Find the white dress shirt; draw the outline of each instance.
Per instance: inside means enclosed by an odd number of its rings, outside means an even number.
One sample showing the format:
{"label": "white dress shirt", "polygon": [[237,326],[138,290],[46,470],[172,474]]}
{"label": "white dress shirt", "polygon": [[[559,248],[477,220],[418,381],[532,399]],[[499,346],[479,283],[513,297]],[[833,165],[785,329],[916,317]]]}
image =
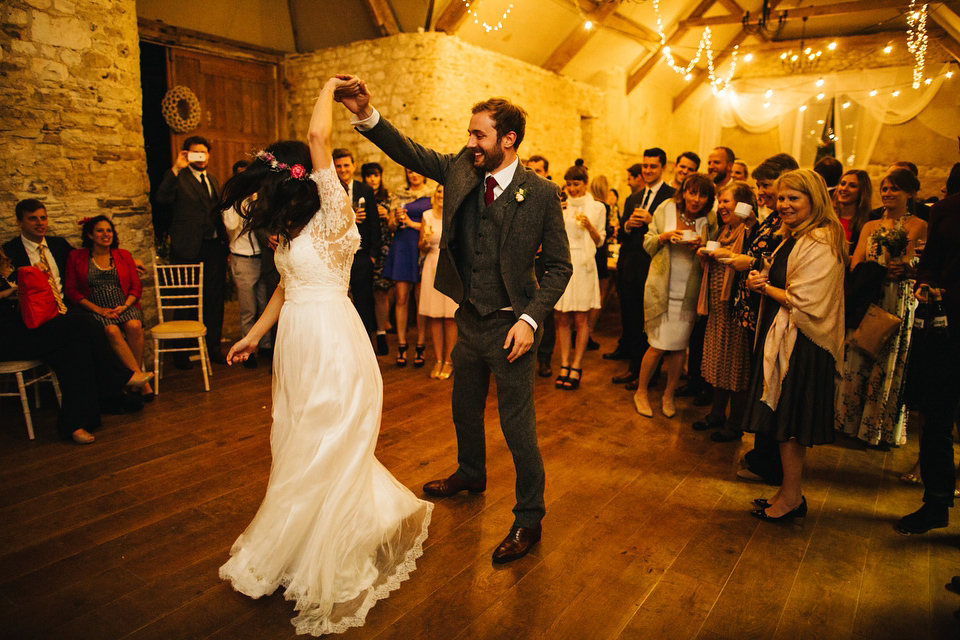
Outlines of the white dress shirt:
{"label": "white dress shirt", "polygon": [[[244,221],[238,213],[235,207],[230,207],[223,212],[223,221],[229,240],[229,251],[233,254],[248,257],[256,257],[260,255],[260,247],[256,238],[252,232],[241,233]],[[248,199],[243,201],[242,206],[246,206]]]}
{"label": "white dress shirt", "polygon": [[204,176],[204,180],[206,183],[208,193],[212,198],[213,194],[211,188],[210,181],[208,176],[206,170],[200,171],[196,170],[192,165],[187,165],[194,177],[202,186],[204,182],[201,182],[201,175]]}

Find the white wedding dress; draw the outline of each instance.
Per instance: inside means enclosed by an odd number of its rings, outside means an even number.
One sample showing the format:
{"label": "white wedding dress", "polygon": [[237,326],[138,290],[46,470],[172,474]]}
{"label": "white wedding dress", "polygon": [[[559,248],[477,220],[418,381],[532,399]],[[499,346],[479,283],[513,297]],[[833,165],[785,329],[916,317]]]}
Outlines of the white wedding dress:
{"label": "white wedding dress", "polygon": [[253,520],[233,545],[230,560],[220,568],[220,577],[230,581],[235,589],[255,599],[283,586],[286,599],[295,600],[299,614],[292,620],[298,634],[340,633],[363,624],[369,609],[407,579],[421,553],[434,504],[418,499],[380,464],[374,455],[381,420],[382,382],[378,365],[364,327],[347,294],[351,265],[361,240],[343,188],[332,168],[316,171],[311,177],[318,185],[322,207],[294,240],[281,246],[275,255],[286,297],[279,318],[275,350],[273,388],[272,466],[264,500]]}

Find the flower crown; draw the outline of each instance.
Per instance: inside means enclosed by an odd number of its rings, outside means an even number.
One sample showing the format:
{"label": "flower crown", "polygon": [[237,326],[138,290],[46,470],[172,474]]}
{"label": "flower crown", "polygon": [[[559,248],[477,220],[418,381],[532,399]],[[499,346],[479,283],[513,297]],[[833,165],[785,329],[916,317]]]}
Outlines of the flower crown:
{"label": "flower crown", "polygon": [[290,166],[285,163],[278,162],[274,155],[267,151],[261,150],[256,154],[255,158],[266,162],[271,170],[278,172],[289,171],[292,179],[303,180],[308,177],[306,170],[301,164],[295,164]]}

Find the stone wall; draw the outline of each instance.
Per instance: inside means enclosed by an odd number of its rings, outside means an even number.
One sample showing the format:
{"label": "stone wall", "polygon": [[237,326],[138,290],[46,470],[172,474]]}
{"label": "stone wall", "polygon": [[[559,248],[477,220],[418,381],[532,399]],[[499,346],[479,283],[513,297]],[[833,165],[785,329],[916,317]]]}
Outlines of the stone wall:
{"label": "stone wall", "polygon": [[[607,113],[625,102],[622,75],[599,79],[599,87],[577,82],[528,64],[465,43],[455,37],[439,33],[417,33],[392,36],[312,53],[286,56],[284,63],[288,136],[304,140],[316,95],[327,79],[335,73],[354,73],[366,80],[376,107],[405,133],[425,145],[442,152],[457,152],[465,143],[471,105],[488,97],[503,96],[523,107],[529,113],[525,138],[519,150],[522,157],[539,154],[549,158],[552,177],[558,181],[578,156],[584,158],[592,176],[605,174],[615,182],[635,157],[621,151],[619,127],[625,124],[617,112],[612,118]],[[385,166],[385,185],[391,190],[403,184],[403,171],[349,126],[349,113],[338,105],[335,110],[334,145],[353,149],[357,165],[375,160]]]}
{"label": "stone wall", "polygon": [[[77,247],[80,243],[78,220],[103,213],[113,219],[123,246],[149,266],[153,253],[153,236],[148,203],[148,193],[142,124],[138,32],[134,0],[12,0],[3,4],[0,57],[0,240],[5,241],[19,233],[14,214],[14,203],[25,198],[38,198],[46,204],[52,234],[65,237]],[[152,309],[153,294],[145,292],[143,301]]]}

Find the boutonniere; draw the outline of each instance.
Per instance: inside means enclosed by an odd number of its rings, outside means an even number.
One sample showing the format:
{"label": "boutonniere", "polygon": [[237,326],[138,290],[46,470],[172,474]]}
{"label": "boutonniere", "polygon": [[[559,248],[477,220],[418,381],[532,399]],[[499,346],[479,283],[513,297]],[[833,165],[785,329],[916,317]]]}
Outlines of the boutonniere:
{"label": "boutonniere", "polygon": [[515,197],[516,202],[523,202],[527,194],[527,189],[521,188],[516,191]]}

